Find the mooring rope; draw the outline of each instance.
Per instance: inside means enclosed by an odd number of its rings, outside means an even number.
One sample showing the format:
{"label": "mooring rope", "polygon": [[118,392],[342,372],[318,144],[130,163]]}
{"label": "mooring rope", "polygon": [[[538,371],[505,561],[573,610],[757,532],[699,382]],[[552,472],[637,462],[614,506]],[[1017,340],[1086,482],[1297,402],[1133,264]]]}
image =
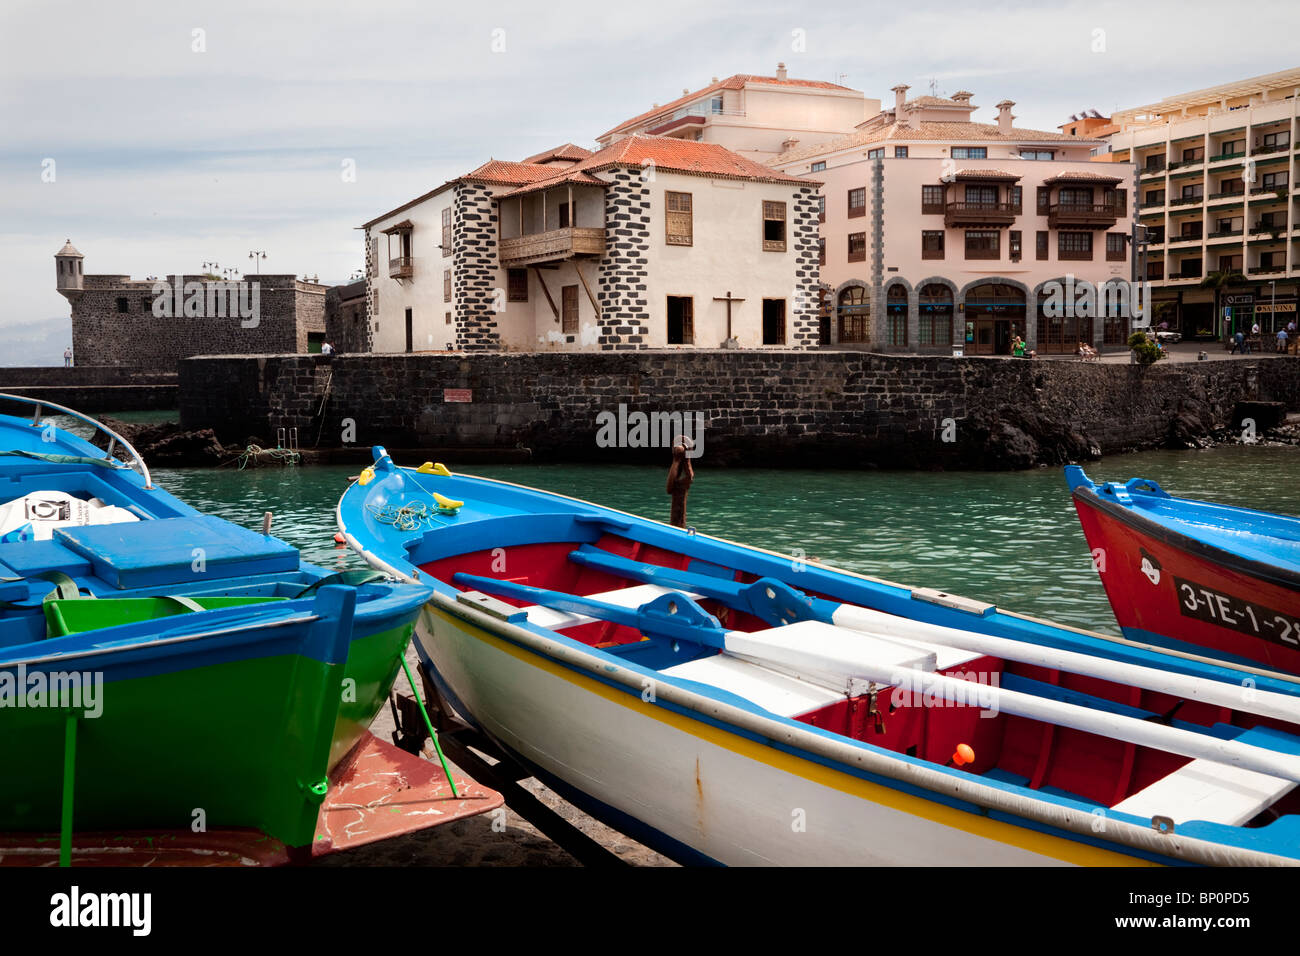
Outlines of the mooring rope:
{"label": "mooring rope", "polygon": [[367,509],[378,522],[395,526],[399,531],[408,532],[418,530],[426,524],[431,527],[439,524],[434,514],[424,502],[416,502],[400,506],[387,505],[381,506],[367,504]]}
{"label": "mooring rope", "polygon": [[241,455],[237,459],[239,466],[239,470],[243,470],[251,463],[255,464],[259,456],[264,454],[268,456],[274,461],[289,466],[297,465],[302,458],[298,452],[283,448],[271,449],[265,449],[255,444],[249,444]]}

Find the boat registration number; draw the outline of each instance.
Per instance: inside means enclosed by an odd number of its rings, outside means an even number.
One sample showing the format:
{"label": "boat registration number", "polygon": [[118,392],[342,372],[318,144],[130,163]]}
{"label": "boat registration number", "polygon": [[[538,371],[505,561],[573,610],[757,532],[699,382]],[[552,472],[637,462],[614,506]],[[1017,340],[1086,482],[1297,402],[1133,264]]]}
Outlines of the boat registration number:
{"label": "boat registration number", "polygon": [[1285,646],[1300,647],[1300,619],[1206,586],[1174,577],[1181,615],[1222,626]]}

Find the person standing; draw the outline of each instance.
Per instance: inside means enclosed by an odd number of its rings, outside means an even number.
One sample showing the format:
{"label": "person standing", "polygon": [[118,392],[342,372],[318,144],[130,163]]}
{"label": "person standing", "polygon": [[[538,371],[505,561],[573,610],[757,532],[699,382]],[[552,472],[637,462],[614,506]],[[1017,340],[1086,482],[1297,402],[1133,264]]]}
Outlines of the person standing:
{"label": "person standing", "polygon": [[321,355],[331,355],[335,352],[333,346],[327,342],[322,342],[321,349]]}
{"label": "person standing", "polygon": [[64,367],[71,367],[73,363],[73,353],[70,346],[63,352],[64,363]]}
{"label": "person standing", "polygon": [[1277,333],[1277,339],[1275,351],[1281,354],[1286,354],[1287,350],[1288,336],[1287,332],[1285,328],[1280,328]]}
{"label": "person standing", "polygon": [[1236,354],[1240,352],[1244,353],[1245,334],[1239,329],[1234,335],[1233,344],[1230,354]]}

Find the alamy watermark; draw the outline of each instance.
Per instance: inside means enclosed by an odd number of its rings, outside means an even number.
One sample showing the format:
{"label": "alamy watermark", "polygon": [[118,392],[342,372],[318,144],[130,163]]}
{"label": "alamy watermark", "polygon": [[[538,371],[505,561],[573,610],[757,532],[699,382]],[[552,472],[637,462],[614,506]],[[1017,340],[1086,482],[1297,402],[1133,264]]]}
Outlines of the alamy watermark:
{"label": "alamy watermark", "polygon": [[619,404],[616,411],[601,411],[596,417],[597,432],[596,445],[602,448],[672,448],[679,435],[687,439],[685,456],[692,459],[701,457],[704,450],[705,421],[703,412],[656,412],[628,411],[626,404]]}
{"label": "alamy watermark", "polygon": [[95,719],[103,714],[103,673],[99,672],[28,671],[25,664],[20,663],[12,670],[0,670],[0,708],[33,709],[63,709],[82,710],[84,718]]}
{"label": "alamy watermark", "polygon": [[1111,280],[1099,285],[1068,273],[1063,281],[1053,280],[1044,283],[1041,288],[1043,314],[1050,318],[1081,318],[1120,317],[1130,319],[1136,327],[1144,326],[1151,298],[1151,284],[1147,282],[1134,283],[1124,280]]}
{"label": "alamy watermark", "polygon": [[[910,670],[891,675],[890,683],[894,685],[890,700],[893,707],[978,707],[982,718],[996,717],[1000,711],[999,693],[1000,673],[977,671],[964,672],[960,671],[942,675],[916,670]],[[950,678],[952,680],[940,680],[936,677]]]}
{"label": "alamy watermark", "polygon": [[260,323],[260,284],[255,281],[225,281],[219,280],[182,282],[181,277],[176,277],[174,286],[162,279],[151,286],[154,297],[152,308],[153,315],[158,318],[240,318],[242,328],[256,328]]}

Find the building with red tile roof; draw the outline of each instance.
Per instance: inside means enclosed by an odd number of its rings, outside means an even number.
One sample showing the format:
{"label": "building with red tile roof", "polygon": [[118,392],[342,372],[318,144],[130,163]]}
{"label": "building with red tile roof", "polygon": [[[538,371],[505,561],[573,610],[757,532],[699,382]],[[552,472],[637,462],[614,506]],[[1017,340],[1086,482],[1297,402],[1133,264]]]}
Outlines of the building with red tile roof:
{"label": "building with red tile roof", "polygon": [[714,143],[632,133],[594,152],[567,143],[518,162],[494,159],[364,224],[367,255],[367,303],[376,351],[468,349],[632,349],[656,347],[812,347],[818,343],[815,181],[785,173]]}
{"label": "building with red tile roof", "polygon": [[631,117],[596,138],[603,148],[624,137],[640,134],[692,141],[711,142],[761,161],[788,148],[786,144],[818,142],[843,133],[879,111],[881,101],[865,97],[863,92],[835,83],[789,77],[783,62],[772,76],[739,74],[723,79],[714,78],[709,84]]}

